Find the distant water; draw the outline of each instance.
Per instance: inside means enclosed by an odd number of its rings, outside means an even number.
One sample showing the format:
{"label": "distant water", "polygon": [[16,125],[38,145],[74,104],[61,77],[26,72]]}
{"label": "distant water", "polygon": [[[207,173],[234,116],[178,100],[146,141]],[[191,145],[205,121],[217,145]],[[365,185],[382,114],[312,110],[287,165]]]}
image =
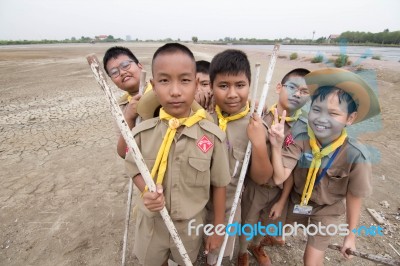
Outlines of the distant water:
{"label": "distant water", "polygon": [[[322,54],[328,56],[341,54],[345,54],[349,56],[356,57],[365,56],[369,57],[376,56],[380,56],[381,60],[393,61],[400,62],[400,47],[379,47],[357,46],[328,46],[306,45],[281,45],[280,50],[283,51],[292,53],[295,52],[299,54],[308,54],[314,56],[318,54]],[[245,49],[264,50],[272,51],[273,45],[234,45],[239,49]]]}

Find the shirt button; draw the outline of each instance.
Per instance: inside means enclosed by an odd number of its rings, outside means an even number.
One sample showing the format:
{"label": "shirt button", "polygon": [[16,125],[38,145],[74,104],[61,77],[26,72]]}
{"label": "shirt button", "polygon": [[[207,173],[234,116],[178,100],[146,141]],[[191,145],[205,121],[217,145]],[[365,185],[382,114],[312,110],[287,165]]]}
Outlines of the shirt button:
{"label": "shirt button", "polygon": [[178,156],[175,160],[178,161],[180,160]]}
{"label": "shirt button", "polygon": [[174,184],[173,187],[175,188],[179,185],[176,184]]}

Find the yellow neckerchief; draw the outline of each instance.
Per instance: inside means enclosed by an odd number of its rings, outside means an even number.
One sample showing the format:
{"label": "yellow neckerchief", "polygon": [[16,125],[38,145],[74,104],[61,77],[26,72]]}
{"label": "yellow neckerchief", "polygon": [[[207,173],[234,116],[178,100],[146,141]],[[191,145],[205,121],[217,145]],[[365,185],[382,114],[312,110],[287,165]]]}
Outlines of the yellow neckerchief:
{"label": "yellow neckerchief", "polygon": [[247,102],[244,110],[234,115],[226,117],[223,116],[220,108],[217,104],[215,110],[217,114],[219,121],[219,126],[221,130],[226,131],[227,123],[231,121],[237,120],[245,116],[249,113],[250,109],[249,106],[249,102]]}
{"label": "yellow neckerchief", "polygon": [[[192,126],[201,120],[206,118],[206,113],[204,109],[200,109],[195,112],[192,116],[184,118],[178,119],[172,116],[165,112],[161,107],[159,116],[161,120],[165,120],[169,121],[169,126],[165,135],[162,143],[158,152],[155,163],[151,171],[151,175],[154,180],[156,174],[157,172],[157,177],[156,184],[162,184],[164,176],[166,171],[167,163],[168,156],[171,145],[177,130],[181,125],[188,127]],[[148,191],[148,187],[146,186],[144,191]]]}
{"label": "yellow neckerchief", "polygon": [[[295,112],[294,116],[288,117],[285,118],[285,121],[288,122],[297,121],[300,116],[302,112],[301,113],[301,109],[299,109]],[[272,113],[273,117],[275,113],[274,111],[276,107],[277,109],[277,104],[275,104],[268,110]],[[281,117],[279,114],[279,119],[280,121]],[[273,119],[273,125],[275,121]]]}
{"label": "yellow neckerchief", "polygon": [[302,195],[300,205],[302,206],[307,205],[310,198],[313,190],[316,177],[318,172],[321,165],[321,159],[329,154],[334,151],[343,144],[347,137],[347,133],[345,129],[343,129],[339,138],[329,145],[321,150],[317,142],[316,138],[312,130],[308,125],[308,134],[310,138],[310,145],[312,150],[313,158],[308,173]]}
{"label": "yellow neckerchief", "polygon": [[[133,97],[139,93],[137,92],[133,93],[135,94],[131,94],[127,92],[123,95],[123,99],[126,99],[129,103]],[[148,82],[145,84],[144,91],[142,94],[144,94],[150,90],[152,89],[151,83],[149,82]]]}

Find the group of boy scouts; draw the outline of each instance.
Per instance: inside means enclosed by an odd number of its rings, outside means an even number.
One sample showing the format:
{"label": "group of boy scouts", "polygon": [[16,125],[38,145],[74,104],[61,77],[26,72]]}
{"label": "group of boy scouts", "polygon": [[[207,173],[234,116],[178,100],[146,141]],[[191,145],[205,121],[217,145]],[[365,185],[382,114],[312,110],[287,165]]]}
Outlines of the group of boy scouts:
{"label": "group of boy scouts", "polygon": [[[252,144],[251,156],[239,205],[233,221],[242,224],[268,224],[338,225],[340,217],[345,214],[350,233],[344,237],[341,253],[348,259],[347,248],[355,250],[355,236],[350,230],[357,227],[361,210],[362,198],[371,194],[371,163],[367,149],[355,139],[347,135],[346,127],[378,115],[380,108],[376,95],[368,84],[357,74],[338,68],[330,68],[311,71],[301,68],[294,69],[285,75],[275,89],[279,99],[274,105],[265,109],[261,117],[250,112],[252,103],[249,99],[251,76],[250,63],[245,53],[239,50],[229,49],[215,55],[211,62],[195,61],[194,55],[186,46],[176,43],[169,43],[158,48],[153,57],[151,66],[152,76],[143,95],[138,94],[140,75],[143,67],[133,53],[125,47],[116,46],[108,49],[103,58],[104,68],[115,85],[127,93],[118,101],[157,188],[155,192],[150,192],[122,136],[118,139],[117,152],[125,160],[126,172],[138,189],[134,252],[142,265],[168,265],[168,259],[184,266],[182,258],[159,213],[165,206],[169,213],[191,261],[194,265],[201,249],[207,256],[207,265],[216,265],[220,249],[224,236],[215,233],[205,236],[201,229],[198,234],[188,232],[188,226],[227,224],[238,182],[248,142]],[[249,254],[253,255],[259,265],[272,265],[264,247],[272,245],[284,246],[285,240],[278,234],[255,235],[250,241],[243,233],[237,238],[229,237],[224,254],[225,260],[232,258],[236,238],[239,247],[236,265],[249,265]],[[323,265],[325,251],[330,241],[331,235],[318,233],[308,236],[303,259],[305,265]],[[135,125],[135,120],[140,115],[142,122]],[[306,112],[303,106],[310,102],[310,108]]]}

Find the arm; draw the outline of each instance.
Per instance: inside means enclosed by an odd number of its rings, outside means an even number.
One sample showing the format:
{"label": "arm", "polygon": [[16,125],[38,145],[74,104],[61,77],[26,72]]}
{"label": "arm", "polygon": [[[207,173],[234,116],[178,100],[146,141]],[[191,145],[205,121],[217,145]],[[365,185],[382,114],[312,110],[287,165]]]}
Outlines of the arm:
{"label": "arm", "polygon": [[[212,186],[213,192],[213,200],[214,214],[214,218],[213,225],[214,223],[214,228],[219,224],[224,224],[225,209],[226,197],[226,187],[218,187]],[[220,247],[223,241],[223,236],[217,235],[219,234],[214,233],[213,235],[208,237],[206,240],[205,249],[206,253],[207,253]]]}
{"label": "arm", "polygon": [[352,257],[352,256],[347,255],[345,251],[349,248],[353,250],[355,250],[356,249],[355,244],[355,238],[356,238],[355,234],[351,232],[351,230],[357,227],[359,220],[361,209],[362,202],[362,198],[360,197],[354,196],[349,190],[346,195],[346,217],[350,232],[349,235],[345,236],[342,249],[341,252],[344,257],[348,259]]}
{"label": "arm", "polygon": [[[139,100],[142,96],[138,94],[134,96],[124,110],[123,114],[126,121],[130,130],[131,129],[135,126],[135,121],[137,117],[137,104]],[[118,155],[122,158],[125,158],[127,145],[122,135],[122,134],[119,135],[117,146],[117,151]]]}
{"label": "arm", "polygon": [[250,176],[254,182],[261,185],[267,183],[272,176],[273,170],[271,162],[268,153],[266,142],[267,139],[266,132],[261,119],[257,114],[253,114],[252,118],[250,118],[249,124],[247,128],[247,133],[250,140],[252,144],[252,149],[250,169]]}
{"label": "arm", "polygon": [[282,193],[278,201],[278,202],[275,203],[271,209],[269,216],[272,220],[274,220],[280,217],[282,213],[282,211],[288,198],[291,191],[293,187],[294,182],[292,176],[288,176],[290,177],[283,183],[283,188]]}

